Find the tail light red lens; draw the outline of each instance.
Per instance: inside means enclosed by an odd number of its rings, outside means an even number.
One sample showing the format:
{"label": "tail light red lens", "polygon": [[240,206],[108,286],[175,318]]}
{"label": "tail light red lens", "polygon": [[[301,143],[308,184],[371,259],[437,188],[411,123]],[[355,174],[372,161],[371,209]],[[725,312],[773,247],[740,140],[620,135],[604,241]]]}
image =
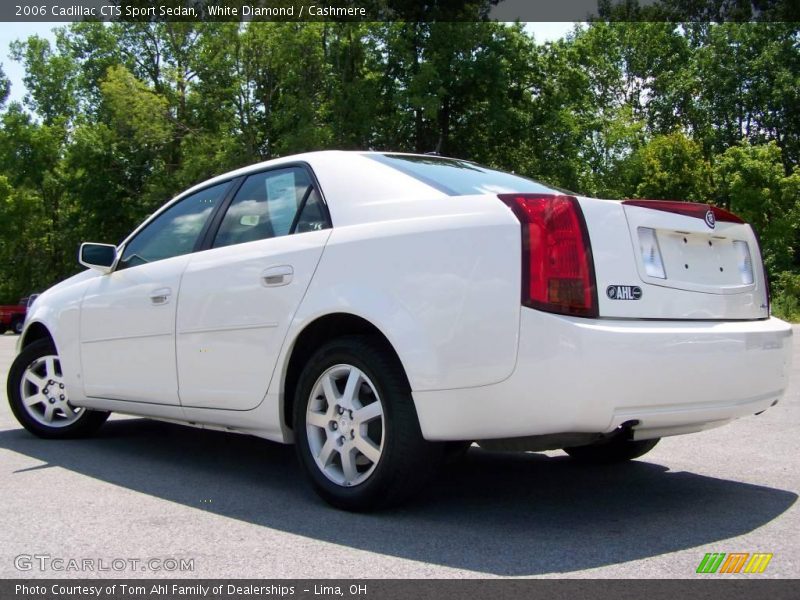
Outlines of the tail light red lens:
{"label": "tail light red lens", "polygon": [[598,314],[596,284],[590,243],[583,214],[576,198],[571,196],[550,194],[500,194],[499,198],[508,205],[522,224],[522,303],[529,307],[555,313],[595,318]]}
{"label": "tail light red lens", "polygon": [[709,211],[714,215],[714,221],[737,223],[745,223],[742,219],[736,215],[724,209],[714,206],[699,203],[676,201],[652,200],[624,200],[623,204],[674,213],[700,219],[706,219],[706,216]]}

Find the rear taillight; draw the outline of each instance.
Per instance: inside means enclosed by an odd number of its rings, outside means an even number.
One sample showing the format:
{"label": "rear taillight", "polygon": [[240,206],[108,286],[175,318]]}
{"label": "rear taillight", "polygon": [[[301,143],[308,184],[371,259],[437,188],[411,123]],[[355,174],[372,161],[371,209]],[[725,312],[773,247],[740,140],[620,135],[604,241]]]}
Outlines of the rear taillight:
{"label": "rear taillight", "polygon": [[[654,200],[626,200],[622,202],[624,205],[633,206],[674,213],[704,220],[712,227],[717,221],[721,222],[744,223],[742,219],[736,215],[724,209],[714,206],[699,203],[676,201]],[[708,215],[709,211],[713,216],[713,220],[709,221]]]}
{"label": "rear taillight", "polygon": [[598,314],[596,284],[590,242],[583,214],[576,198],[571,196],[548,194],[500,194],[499,198],[508,205],[520,221],[522,226],[522,303],[529,307],[555,313],[595,318]]}

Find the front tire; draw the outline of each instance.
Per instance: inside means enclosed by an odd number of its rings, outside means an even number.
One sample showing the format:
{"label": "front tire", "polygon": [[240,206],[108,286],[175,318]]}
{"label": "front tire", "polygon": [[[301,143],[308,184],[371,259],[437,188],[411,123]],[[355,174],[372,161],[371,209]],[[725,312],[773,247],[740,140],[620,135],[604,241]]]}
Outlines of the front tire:
{"label": "front tire", "polygon": [[335,507],[352,511],[366,511],[398,504],[419,488],[435,470],[441,455],[441,446],[423,440],[407,380],[397,358],[378,339],[368,336],[347,336],[326,343],[309,360],[299,377],[294,404],[294,429],[299,459],[315,490],[322,498]]}
{"label": "front tire", "polygon": [[56,349],[50,340],[40,339],[25,347],[13,362],[7,380],[7,394],[11,410],[21,425],[30,432],[39,437],[53,439],[82,437],[94,433],[108,418],[109,412],[96,411],[74,406],[70,403],[66,394],[60,362]]}
{"label": "front tire", "polygon": [[17,335],[19,335],[22,333],[24,326],[24,320],[20,319],[18,319],[12,324],[12,328],[13,332]]}
{"label": "front tire", "polygon": [[563,449],[574,461],[584,464],[610,464],[623,462],[639,458],[653,449],[660,440],[659,438],[644,440],[630,440],[621,435],[617,435],[590,445],[566,448]]}

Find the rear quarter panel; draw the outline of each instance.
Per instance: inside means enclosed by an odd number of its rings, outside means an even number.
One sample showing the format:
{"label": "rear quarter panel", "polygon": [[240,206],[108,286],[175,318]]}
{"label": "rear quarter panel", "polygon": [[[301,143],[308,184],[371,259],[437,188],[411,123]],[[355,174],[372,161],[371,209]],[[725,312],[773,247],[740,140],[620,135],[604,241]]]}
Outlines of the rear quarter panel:
{"label": "rear quarter panel", "polygon": [[382,201],[380,211],[373,207],[375,222],[334,227],[316,272],[288,334],[282,363],[285,367],[294,340],[306,326],[320,316],[336,312],[352,313],[371,322],[388,338],[401,359],[413,390],[432,390],[484,385],[502,381],[512,373],[516,362],[520,312],[520,224],[498,199],[488,196],[444,197],[429,199]]}

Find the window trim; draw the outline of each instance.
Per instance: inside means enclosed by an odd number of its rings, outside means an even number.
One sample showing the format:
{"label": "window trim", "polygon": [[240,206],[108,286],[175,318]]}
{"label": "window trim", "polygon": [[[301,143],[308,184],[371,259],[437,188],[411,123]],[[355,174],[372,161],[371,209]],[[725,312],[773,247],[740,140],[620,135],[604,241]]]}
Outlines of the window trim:
{"label": "window trim", "polygon": [[[326,221],[326,228],[333,228],[333,223],[327,201],[314,171],[310,164],[304,161],[292,161],[284,163],[272,165],[215,182],[209,181],[207,185],[201,184],[197,187],[186,190],[163,205],[136,228],[117,246],[117,259],[110,273],[116,272],[125,249],[138,235],[164,212],[174,205],[195,194],[215,186],[225,184],[229,185],[222,198],[204,225],[190,254],[212,249],[212,244],[228,208],[242,185],[248,177],[266,172],[288,168],[297,167],[304,169],[308,175],[312,186],[319,196]],[[295,235],[296,222],[293,226],[288,235]],[[128,268],[136,268],[143,265],[136,265]],[[303,208],[299,206],[298,211]]]}
{"label": "window trim", "polygon": [[[305,171],[308,176],[312,187],[320,197],[327,228],[334,228],[327,202],[314,172],[310,165],[304,161],[292,161],[284,163],[273,165],[240,175],[231,189],[220,204],[215,212],[209,220],[209,227],[201,238],[202,242],[196,246],[193,252],[198,252],[207,250],[227,248],[232,246],[222,246],[218,248],[213,248],[213,243],[230,206],[239,190],[248,178],[273,171],[283,170],[293,168],[299,168]],[[276,236],[279,237],[287,237],[296,234],[296,217],[287,236]],[[298,210],[297,216],[305,205],[305,201],[311,194],[307,194]],[[266,241],[262,239],[257,241]]]}
{"label": "window trim", "polygon": [[297,208],[295,215],[292,221],[288,235],[295,235],[297,226],[308,201],[315,189],[315,187],[312,182],[304,193],[300,203]]}
{"label": "window trim", "polygon": [[233,199],[249,175],[242,175],[232,180],[233,184],[225,195],[215,211],[208,220],[193,250],[193,254],[210,248],[217,231]]}

